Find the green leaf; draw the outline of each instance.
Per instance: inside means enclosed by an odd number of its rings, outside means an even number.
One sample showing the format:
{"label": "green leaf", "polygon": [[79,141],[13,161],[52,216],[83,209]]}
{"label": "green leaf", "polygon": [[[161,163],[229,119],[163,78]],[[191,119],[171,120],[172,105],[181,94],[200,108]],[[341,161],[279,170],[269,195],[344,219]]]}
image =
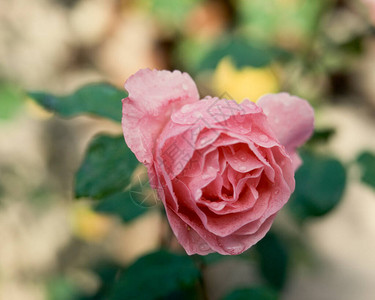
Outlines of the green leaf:
{"label": "green leaf", "polygon": [[250,43],[247,40],[239,38],[228,38],[220,41],[212,47],[212,49],[205,57],[202,61],[200,67],[201,70],[210,69],[215,69],[220,60],[227,56],[230,56],[237,67],[239,68],[247,66],[258,67],[264,67],[270,64],[275,59],[288,56],[287,52],[283,50],[271,47],[258,46]]}
{"label": "green leaf", "polygon": [[172,56],[173,63],[176,65],[182,65],[183,69],[188,72],[192,75],[197,75],[197,73],[201,68],[201,62],[207,57],[208,53],[212,51],[212,41],[202,40],[198,38],[191,37],[189,38],[185,38],[180,41],[176,46],[175,51],[173,51]]}
{"label": "green leaf", "polygon": [[185,21],[189,14],[202,0],[181,0],[177,1],[173,0],[142,0],[145,4],[147,6],[150,8],[152,15],[156,17],[160,23],[170,27],[166,29],[170,29],[174,27],[182,29]]}
{"label": "green leaf", "polygon": [[211,254],[200,256],[202,255],[195,255],[198,261],[205,265],[209,265],[214,264],[224,259],[231,258],[231,257],[226,255],[222,255],[218,253],[209,253]]}
{"label": "green leaf", "polygon": [[286,248],[278,236],[274,232],[269,232],[265,237],[256,244],[255,248],[258,253],[260,259],[259,263],[260,269],[262,274],[269,284],[273,287],[278,290],[282,289],[285,283],[287,275],[287,271],[289,256]]}
{"label": "green leaf", "polygon": [[243,288],[235,290],[231,292],[222,299],[224,300],[277,300],[278,298],[277,293],[273,290],[269,288],[265,287],[252,287],[248,288]]}
{"label": "green leaf", "polygon": [[23,104],[25,96],[23,92],[17,87],[14,85],[7,83],[0,82],[0,119],[6,119],[4,120],[10,119],[14,116],[21,106]]}
{"label": "green leaf", "polygon": [[134,170],[138,165],[138,161],[125,143],[123,136],[113,136],[100,135],[93,139],[88,148],[85,158],[76,175],[75,193],[77,197],[90,197],[95,199],[99,199],[122,191],[129,185],[132,174]]}
{"label": "green leaf", "polygon": [[289,208],[297,220],[303,220],[310,217],[316,217],[325,215],[338,205],[343,195],[346,183],[346,170],[342,164],[336,159],[325,156],[312,154],[313,153],[305,152],[301,154],[303,163],[296,173],[296,189],[289,202]]}
{"label": "green leaf", "polygon": [[94,210],[101,213],[113,215],[117,216],[123,220],[121,221],[127,222],[131,221],[137,217],[141,215],[147,211],[146,207],[139,205],[139,203],[134,201],[131,194],[131,191],[125,191],[123,192],[116,193],[104,198],[94,206]]}
{"label": "green leaf", "polygon": [[59,277],[55,277],[47,281],[46,291],[48,300],[72,300],[77,299],[79,292],[78,288],[73,281],[68,278],[60,276]]}
{"label": "green leaf", "polygon": [[120,122],[122,117],[121,100],[127,96],[126,92],[118,89],[111,85],[104,83],[97,83],[95,84],[90,84],[82,87],[72,94],[65,96],[58,96],[42,92],[28,92],[29,96],[46,109],[56,113],[64,117],[72,117],[81,114],[91,114]]}
{"label": "green leaf", "polygon": [[136,299],[182,299],[173,297],[174,295],[183,296],[185,290],[190,291],[195,287],[200,277],[200,272],[189,256],[182,256],[163,251],[158,251],[143,257],[138,260],[125,271],[118,279],[114,285],[111,293],[107,299],[111,300]]}
{"label": "green leaf", "polygon": [[367,151],[365,151],[358,156],[357,161],[362,171],[361,178],[363,182],[375,188],[375,154]]}
{"label": "green leaf", "polygon": [[313,144],[325,143],[329,141],[335,133],[335,129],[331,128],[326,128],[324,129],[315,129],[315,130],[312,137],[309,139],[308,144],[312,145]]}
{"label": "green leaf", "polygon": [[240,27],[250,36],[254,39],[266,41],[270,43],[274,43],[281,40],[288,41],[294,41],[291,43],[301,42],[305,41],[313,35],[319,27],[317,26],[324,8],[330,1],[321,0],[307,1],[290,1],[270,0],[266,1],[262,0],[239,0],[237,6],[238,19]]}
{"label": "green leaf", "polygon": [[116,280],[116,277],[120,275],[125,269],[121,266],[117,264],[110,262],[102,262],[98,265],[97,265],[91,270],[96,276],[100,281],[99,288],[92,294],[87,294],[81,293],[80,297],[77,298],[80,300],[100,300],[107,299],[108,294],[112,288],[112,287]]}

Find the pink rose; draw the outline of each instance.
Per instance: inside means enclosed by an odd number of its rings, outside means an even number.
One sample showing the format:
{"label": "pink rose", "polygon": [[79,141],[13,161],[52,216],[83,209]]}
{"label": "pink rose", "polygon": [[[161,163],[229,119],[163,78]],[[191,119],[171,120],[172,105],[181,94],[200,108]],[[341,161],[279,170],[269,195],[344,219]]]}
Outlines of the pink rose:
{"label": "pink rose", "polygon": [[239,104],[232,100],[207,97],[201,100],[194,82],[188,74],[177,71],[172,72],[144,69],[139,71],[127,80],[125,87],[129,94],[128,98],[123,99],[123,117],[122,121],[125,140],[140,162],[144,163],[148,169],[151,186],[156,189],[163,203],[172,229],[178,240],[189,255],[197,253],[203,255],[213,252],[233,255],[240,254],[259,241],[268,231],[277,213],[288,200],[294,189],[294,171],[301,162],[296,152],[296,148],[304,143],[310,136],[313,130],[314,115],[311,106],[304,100],[285,93],[263,96],[256,104],[247,100]]}

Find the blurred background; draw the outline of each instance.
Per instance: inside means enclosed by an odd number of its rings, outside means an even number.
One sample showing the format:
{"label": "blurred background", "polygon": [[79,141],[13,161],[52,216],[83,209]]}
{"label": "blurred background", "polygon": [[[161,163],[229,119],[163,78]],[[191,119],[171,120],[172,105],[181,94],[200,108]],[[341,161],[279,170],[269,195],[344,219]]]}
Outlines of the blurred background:
{"label": "blurred background", "polygon": [[[74,175],[80,166],[89,142],[96,133],[121,134],[121,126],[116,122],[86,115],[65,119],[44,109],[28,96],[27,91],[43,91],[56,95],[69,95],[85,84],[104,81],[121,88],[126,79],[142,67],[187,71],[196,80],[201,96],[212,95],[240,100],[247,98],[254,100],[266,93],[285,91],[309,100],[316,110],[316,132],[308,147],[317,155],[327,156],[344,169],[344,180],[329,206],[314,212],[310,211],[294,222],[283,212],[279,215],[275,225],[288,252],[282,287],[276,282],[280,299],[371,300],[375,294],[375,18],[375,1],[366,0],[112,0],[1,0],[0,8],[0,299],[109,299],[104,292],[107,283],[115,280],[118,268],[125,268],[138,258],[165,243],[166,224],[160,210],[154,207],[139,217],[129,220],[95,210],[90,199],[74,200]],[[264,284],[265,280],[260,274],[254,261],[228,257],[207,264],[202,272],[207,299],[220,299],[233,289],[255,283]],[[339,175],[331,170],[315,174],[315,178],[324,182]],[[169,243],[175,251],[183,253],[174,240]],[[317,190],[318,199],[326,199]],[[302,183],[299,187],[301,194],[305,187]]]}

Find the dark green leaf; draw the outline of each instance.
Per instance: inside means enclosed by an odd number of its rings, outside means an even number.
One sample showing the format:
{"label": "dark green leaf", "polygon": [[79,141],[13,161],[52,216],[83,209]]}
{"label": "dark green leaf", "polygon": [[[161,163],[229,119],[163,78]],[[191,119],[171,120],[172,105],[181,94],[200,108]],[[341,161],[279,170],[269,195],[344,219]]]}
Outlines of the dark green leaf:
{"label": "dark green leaf", "polygon": [[104,117],[121,123],[122,112],[121,105],[121,100],[127,96],[126,92],[118,89],[111,85],[104,83],[98,83],[96,84],[90,84],[82,87],[72,94],[65,96],[58,96],[42,92],[29,92],[29,96],[35,100],[39,104],[48,110],[56,113],[64,117],[72,117],[81,114],[92,114],[97,116]]}
{"label": "dark green leaf", "polygon": [[275,48],[256,46],[243,39],[237,38],[229,38],[231,39],[226,39],[213,46],[212,50],[206,56],[201,63],[200,68],[201,70],[208,69],[215,69],[220,60],[226,56],[230,56],[235,64],[238,68],[247,66],[258,67],[263,67],[268,65],[275,59],[288,56],[287,52],[283,50]]}
{"label": "dark green leaf", "polygon": [[222,255],[218,253],[210,253],[210,254],[202,256],[200,255],[196,255],[197,259],[198,260],[205,265],[208,265],[213,264],[229,257],[230,259],[230,256]]}
{"label": "dark green leaf", "polygon": [[94,206],[95,211],[106,214],[114,215],[119,217],[125,222],[131,221],[142,214],[147,211],[146,207],[139,205],[139,203],[133,200],[132,196],[130,191],[126,191],[122,192],[116,193],[104,198]]}
{"label": "dark green leaf", "polygon": [[325,129],[315,129],[315,130],[312,137],[309,139],[308,143],[311,144],[325,143],[329,141],[329,140],[335,133],[335,129],[331,128],[327,128]]}
{"label": "dark green leaf", "polygon": [[331,211],[340,201],[344,192],[346,181],[346,170],[342,164],[336,159],[306,152],[302,154],[303,165],[298,170],[296,174],[296,189],[289,202],[289,207],[294,216],[299,220],[304,220],[305,218],[322,216]]}
{"label": "dark green leaf", "polygon": [[123,137],[119,136],[113,137],[104,135],[100,135],[93,139],[88,148],[85,158],[76,175],[76,180],[75,191],[76,197],[89,197],[98,199],[123,191],[129,185],[131,176],[134,170],[138,165],[138,161],[130,150],[126,145]]}
{"label": "dark green leaf", "polygon": [[349,40],[344,43],[345,44],[339,45],[344,49],[342,50],[349,52],[349,53],[358,54],[356,55],[363,53],[364,43],[363,44],[364,37],[360,35],[352,37],[350,40]]}
{"label": "dark green leaf", "polygon": [[93,294],[88,295],[83,293],[82,292],[78,300],[100,300],[107,299],[108,294],[116,280],[116,277],[124,272],[124,268],[119,265],[111,263],[102,263],[94,267],[93,271],[100,281],[100,285],[97,291]]}
{"label": "dark green leaf", "polygon": [[122,274],[116,282],[108,299],[110,300],[139,299],[147,300],[150,299],[172,299],[174,295],[180,296],[184,295],[183,291],[191,291],[197,283],[200,277],[199,271],[189,256],[182,256],[163,251],[159,251],[145,256],[141,258],[132,265]]}
{"label": "dark green leaf", "polygon": [[361,178],[363,182],[375,188],[375,154],[367,151],[362,153],[358,156],[357,161],[362,171],[362,175]]}
{"label": "dark green leaf", "polygon": [[271,286],[278,290],[279,290],[284,286],[286,279],[288,263],[288,253],[286,248],[282,242],[274,232],[269,232],[262,240],[257,243],[255,248],[259,255],[260,261],[260,269],[262,274]]}
{"label": "dark green leaf", "polygon": [[265,287],[252,287],[248,288],[244,288],[235,290],[230,293],[223,298],[223,300],[277,300],[278,298],[277,293],[273,290],[269,288]]}

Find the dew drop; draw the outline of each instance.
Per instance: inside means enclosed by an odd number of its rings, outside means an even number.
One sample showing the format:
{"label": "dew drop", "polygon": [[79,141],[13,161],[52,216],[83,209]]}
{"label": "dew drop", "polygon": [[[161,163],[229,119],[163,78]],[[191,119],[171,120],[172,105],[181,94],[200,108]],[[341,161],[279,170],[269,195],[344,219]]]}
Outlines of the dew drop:
{"label": "dew drop", "polygon": [[265,142],[267,142],[269,140],[267,136],[263,134],[259,136],[260,141]]}
{"label": "dew drop", "polygon": [[194,196],[195,199],[200,199],[202,195],[202,191],[199,189],[195,191]]}
{"label": "dew drop", "polygon": [[238,114],[237,114],[235,118],[238,123],[242,123],[244,122],[246,118],[245,115],[241,114],[243,113],[241,112]]}
{"label": "dew drop", "polygon": [[210,178],[211,176],[208,174],[206,173],[202,175],[202,179],[204,179],[205,180]]}
{"label": "dew drop", "polygon": [[207,251],[211,248],[207,245],[209,244],[203,243],[199,245],[199,250],[203,251]]}
{"label": "dew drop", "polygon": [[246,171],[246,167],[244,166],[240,166],[239,169],[241,171]]}
{"label": "dew drop", "polygon": [[225,245],[223,246],[224,250],[228,253],[232,255],[236,255],[242,253],[244,251],[245,247],[243,244],[240,243],[236,245],[229,245],[231,246]]}
{"label": "dew drop", "polygon": [[188,90],[188,86],[186,84],[182,84],[182,89],[186,91]]}
{"label": "dew drop", "polygon": [[187,113],[191,111],[192,110],[192,106],[188,104],[184,105],[181,109],[182,114],[183,113]]}
{"label": "dew drop", "polygon": [[202,113],[197,111],[198,112],[194,112],[193,115],[193,117],[200,118],[198,117],[202,117]]}
{"label": "dew drop", "polygon": [[280,193],[279,189],[276,189],[274,192],[275,195],[278,195]]}
{"label": "dew drop", "polygon": [[243,126],[239,127],[240,134],[241,133],[246,133],[249,131],[244,127]]}
{"label": "dew drop", "polygon": [[210,205],[213,209],[218,210],[220,210],[224,208],[225,207],[225,203],[221,202],[212,202]]}
{"label": "dew drop", "polygon": [[241,161],[246,161],[246,156],[245,155],[241,155],[240,158]]}
{"label": "dew drop", "polygon": [[203,138],[203,139],[200,140],[200,145],[202,146],[206,144],[207,142],[207,140]]}

